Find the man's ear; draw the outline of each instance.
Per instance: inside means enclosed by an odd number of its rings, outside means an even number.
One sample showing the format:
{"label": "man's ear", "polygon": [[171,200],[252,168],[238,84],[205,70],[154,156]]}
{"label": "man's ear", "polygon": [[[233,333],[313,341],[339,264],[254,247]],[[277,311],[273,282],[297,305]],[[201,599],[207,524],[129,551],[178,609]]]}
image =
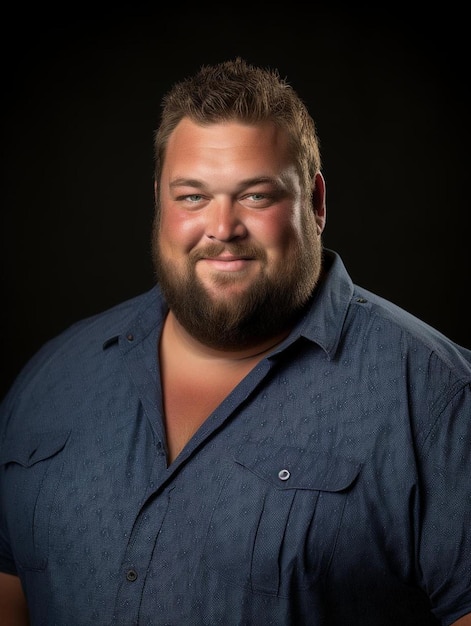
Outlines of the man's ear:
{"label": "man's ear", "polygon": [[312,206],[317,224],[318,234],[320,236],[324,229],[326,221],[326,187],[324,177],[319,171],[315,177],[312,195]]}
{"label": "man's ear", "polygon": [[158,187],[157,182],[158,181],[154,180],[154,202],[157,203],[158,193]]}

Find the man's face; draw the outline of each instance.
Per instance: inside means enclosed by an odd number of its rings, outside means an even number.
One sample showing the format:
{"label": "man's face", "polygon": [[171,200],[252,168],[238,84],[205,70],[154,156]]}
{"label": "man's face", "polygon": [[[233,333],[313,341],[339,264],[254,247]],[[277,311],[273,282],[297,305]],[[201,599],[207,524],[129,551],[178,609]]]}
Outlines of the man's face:
{"label": "man's face", "polygon": [[174,315],[188,332],[205,344],[224,349],[235,349],[248,346],[288,328],[295,314],[309,297],[319,276],[321,261],[321,233],[324,221],[323,208],[317,212],[302,202],[299,177],[291,157],[286,133],[271,124],[251,125],[229,122],[200,126],[184,118],[170,136],[156,197],[160,210],[160,219],[156,219],[153,236],[154,260],[158,279]]}

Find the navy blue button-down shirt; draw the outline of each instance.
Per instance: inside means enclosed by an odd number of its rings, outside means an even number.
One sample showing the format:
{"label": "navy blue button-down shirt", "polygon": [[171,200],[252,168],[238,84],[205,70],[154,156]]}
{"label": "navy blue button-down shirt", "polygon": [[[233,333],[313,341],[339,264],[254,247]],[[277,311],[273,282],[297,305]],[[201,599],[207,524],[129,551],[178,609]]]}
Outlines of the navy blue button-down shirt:
{"label": "navy blue button-down shirt", "polygon": [[322,626],[405,626],[448,625],[471,609],[471,353],[394,305],[352,284],[339,256],[327,250],[329,269],[309,308],[286,340],[247,376],[206,420],[171,466],[167,466],[157,348],[167,306],[157,288],[76,325],[46,345],[23,370],[2,405],[0,428],[0,570],[21,576],[34,626]]}

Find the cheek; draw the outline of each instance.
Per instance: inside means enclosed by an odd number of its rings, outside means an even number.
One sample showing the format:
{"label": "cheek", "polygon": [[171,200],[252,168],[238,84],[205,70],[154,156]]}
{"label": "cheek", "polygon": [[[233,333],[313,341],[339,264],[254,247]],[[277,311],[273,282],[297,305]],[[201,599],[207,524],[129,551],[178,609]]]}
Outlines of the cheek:
{"label": "cheek", "polygon": [[186,213],[178,211],[167,211],[162,213],[161,217],[160,232],[160,238],[161,246],[165,247],[174,248],[191,249],[200,239],[204,231],[200,219],[196,216],[190,216]]}
{"label": "cheek", "polygon": [[250,230],[251,234],[255,238],[265,247],[268,254],[274,256],[284,255],[300,238],[300,234],[299,229],[294,219],[285,212],[271,215],[262,220],[253,224]]}

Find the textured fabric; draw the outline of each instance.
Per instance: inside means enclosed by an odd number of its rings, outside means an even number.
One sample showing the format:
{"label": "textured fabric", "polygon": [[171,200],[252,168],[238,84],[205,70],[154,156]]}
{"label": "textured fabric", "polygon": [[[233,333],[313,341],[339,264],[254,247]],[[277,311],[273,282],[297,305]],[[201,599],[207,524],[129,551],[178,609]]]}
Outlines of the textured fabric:
{"label": "textured fabric", "polygon": [[277,350],[258,364],[207,419],[174,463],[167,468],[157,353],[158,338],[167,308],[157,288],[78,324],[47,344],[26,367],[1,406],[0,471],[0,569],[22,577],[34,626],[148,626],[408,626],[447,625],[471,609],[471,352],[450,342],[445,337],[392,304],[352,284],[339,256],[328,250],[328,273],[305,316]]}

